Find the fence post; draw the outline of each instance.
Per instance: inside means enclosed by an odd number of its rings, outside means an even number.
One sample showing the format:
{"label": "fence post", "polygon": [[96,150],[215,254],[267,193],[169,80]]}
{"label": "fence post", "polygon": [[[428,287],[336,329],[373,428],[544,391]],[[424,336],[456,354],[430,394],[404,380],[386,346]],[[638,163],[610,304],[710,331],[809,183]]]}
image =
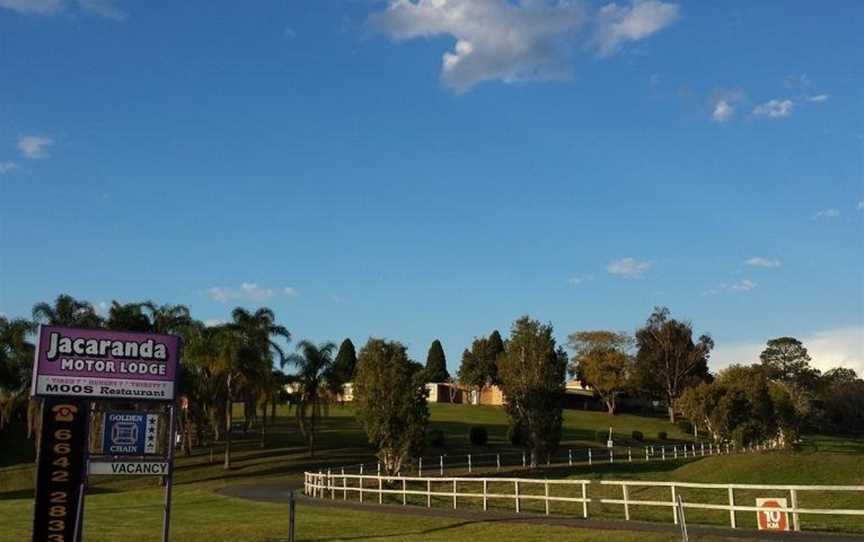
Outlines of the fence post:
{"label": "fence post", "polygon": [[520,513],[520,508],[519,487],[519,481],[517,480],[515,481],[514,482],[514,491],[515,501],[516,513]]}
{"label": "fence post", "polygon": [[624,504],[625,521],[630,521],[629,507],[628,496],[628,486],[626,483],[622,483],[622,492]]}
{"label": "fence post", "polygon": [[457,482],[454,478],[453,481],[453,508],[456,509],[457,507]]}
{"label": "fence post", "polygon": [[443,459],[443,455],[442,455],[440,456],[439,457],[439,475],[443,477],[444,467]]}
{"label": "fence post", "polygon": [[333,476],[331,471],[332,470],[328,469],[327,474],[327,484],[330,490],[331,498],[331,500],[335,499],[335,484],[333,480]]}
{"label": "fence post", "polygon": [[431,479],[427,479],[427,508],[432,506],[431,505],[431,496],[432,498],[431,491]]}
{"label": "fence post", "polygon": [[589,466],[592,465],[592,452],[590,448],[588,450],[588,460]]}
{"label": "fence post", "polygon": [[674,484],[670,485],[671,491],[671,498],[673,505],[672,509],[673,511],[673,523],[677,525],[678,523],[678,516],[676,507],[677,503],[676,489]]}
{"label": "fence post", "polygon": [[418,460],[418,477],[422,477],[423,460],[422,455]]}
{"label": "fence post", "polygon": [[500,471],[501,467],[501,463],[500,454],[499,452],[497,455],[496,453],[496,471]]}
{"label": "fence post", "polygon": [[472,471],[472,458],[471,454],[467,454],[468,468],[469,475]]}
{"label": "fence post", "polygon": [[730,486],[728,489],[728,496],[730,511],[730,525],[732,529],[736,528],[736,520],[734,507],[735,503],[734,496],[734,489]]}
{"label": "fence post", "polygon": [[403,506],[408,504],[407,503],[407,482],[405,478],[403,476],[402,480],[403,500]]}
{"label": "fence post", "polygon": [[689,538],[687,530],[686,521],[686,517],[683,500],[679,494],[677,504],[678,514],[680,517],[680,528],[683,542],[689,542]]}
{"label": "fence post", "polygon": [[661,447],[662,456],[662,460],[665,461],[666,459],[665,445]]}
{"label": "fence post", "polygon": [[487,481],[484,477],[482,484],[483,484],[483,510],[487,512]]}
{"label": "fence post", "polygon": [[613,457],[614,455],[613,449],[611,447],[609,450],[609,463],[613,463],[614,461]]}
{"label": "fence post", "polygon": [[323,470],[319,469],[318,478],[317,476],[316,485],[317,487],[315,488],[314,495],[318,498],[324,498],[324,490],[325,492]]}
{"label": "fence post", "polygon": [[364,490],[364,483],[363,478],[364,466],[365,465],[361,464],[359,473],[360,473],[359,483],[359,487],[360,503],[363,503],[364,493],[363,488]]}
{"label": "fence post", "polygon": [[674,460],[678,458],[678,454],[677,445],[673,445]]}
{"label": "fence post", "polygon": [[522,467],[525,468],[526,466],[526,453],[523,449],[522,456]]}
{"label": "fence post", "polygon": [[705,453],[704,446],[704,442],[700,443],[700,448],[701,456],[704,457]]}
{"label": "fence post", "polygon": [[545,508],[545,513],[547,516],[550,514],[549,493],[549,484],[547,480],[545,483],[544,481],[544,492],[545,500],[544,498]]}
{"label": "fence post", "polygon": [[645,461],[648,462],[649,460],[649,451],[647,445],[645,448]]}
{"label": "fence post", "polygon": [[572,466],[573,463],[572,458],[572,449],[568,449],[568,465],[571,466]]}
{"label": "fence post", "polygon": [[379,504],[383,504],[383,483],[382,479],[379,474],[378,479],[378,488]]}
{"label": "fence post", "polygon": [[628,462],[631,463],[632,463],[632,451],[630,447],[628,447]]}
{"label": "fence post", "polygon": [[796,489],[790,489],[790,496],[791,506],[793,510],[792,516],[793,522],[793,531],[800,531],[799,516],[797,510],[798,506],[797,499],[797,493]]}
{"label": "fence post", "polygon": [[293,489],[289,491],[289,523],[288,538],[288,542],[295,542],[295,515],[296,505],[294,493]]}
{"label": "fence post", "polygon": [[345,470],[343,467],[341,470],[342,475],[343,487],[343,500],[347,500],[347,479],[345,476]]}
{"label": "fence post", "polygon": [[580,485],[582,485],[582,497],[583,513],[583,517],[587,519],[588,517],[588,511],[587,492],[586,483],[584,482]]}

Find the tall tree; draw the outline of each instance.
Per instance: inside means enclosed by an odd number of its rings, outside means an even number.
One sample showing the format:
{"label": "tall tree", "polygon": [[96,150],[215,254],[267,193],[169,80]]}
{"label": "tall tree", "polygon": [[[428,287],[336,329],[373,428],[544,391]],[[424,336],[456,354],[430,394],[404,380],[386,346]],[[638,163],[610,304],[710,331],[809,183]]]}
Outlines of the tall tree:
{"label": "tall tree", "polygon": [[511,434],[515,433],[530,452],[532,467],[537,465],[538,459],[544,454],[548,456],[556,450],[561,438],[562,412],[565,389],[564,383],[567,360],[566,352],[556,346],[551,324],[545,325],[525,315],[514,323],[504,351],[499,358],[499,372],[506,401],[505,407],[510,422]]}
{"label": "tall tree", "polygon": [[498,368],[498,360],[504,349],[504,344],[498,331],[494,330],[488,337],[475,338],[470,349],[466,349],[463,353],[460,368],[458,374],[459,381],[464,384],[478,388],[488,385],[496,385],[500,384]]}
{"label": "tall tree", "polygon": [[671,319],[669,309],[664,307],[656,307],[644,326],[636,331],[636,341],[638,348],[636,363],[641,384],[646,392],[666,400],[670,422],[675,422],[676,402],[686,388],[711,380],[707,364],[714,341],[705,333],[694,342],[691,323]]}
{"label": "tall tree", "polygon": [[327,377],[333,377],[333,352],[336,348],[335,343],[327,343],[319,345],[304,340],[297,344],[297,353],[287,357],[285,362],[294,365],[297,369],[297,382],[299,386],[299,403],[296,409],[298,424],[302,434],[307,440],[310,456],[314,456],[316,438],[318,423],[323,405],[328,401],[327,386]]}
{"label": "tall tree", "polygon": [[792,337],[780,337],[768,341],[766,347],[760,355],[761,364],[768,377],[774,384],[771,391],[778,414],[782,440],[791,443],[797,441],[805,423],[814,411],[814,404],[820,381],[820,371],[810,365],[811,358],[805,346],[798,340]]}
{"label": "tall tree", "polygon": [[369,443],[375,447],[378,456],[388,474],[394,474],[400,471],[402,463],[412,455],[422,452],[426,427],[429,416],[421,369],[409,360],[405,348],[401,343],[376,339],[370,339],[360,352],[354,384],[356,416],[366,432]]}
{"label": "tall tree", "polygon": [[438,383],[448,381],[450,376],[446,366],[446,359],[441,342],[437,339],[432,342],[427,354],[427,359],[425,369],[425,381]]}
{"label": "tall tree", "polygon": [[568,369],[571,375],[579,375],[580,380],[591,386],[606,404],[609,415],[615,415],[618,396],[636,387],[635,361],[631,353],[634,341],[628,334],[611,331],[598,330],[576,332],[568,336],[568,344],[575,352]]}
{"label": "tall tree", "polygon": [[115,300],[111,304],[108,317],[105,324],[108,329],[120,331],[145,332],[153,332],[153,325],[145,303],[141,302],[137,303],[121,303]]}
{"label": "tall tree", "polygon": [[68,294],[60,294],[52,304],[45,302],[36,303],[32,310],[33,322],[53,325],[83,327],[101,327],[102,321],[91,304],[85,301],[78,300]]}
{"label": "tall tree", "polygon": [[337,372],[340,378],[345,382],[351,382],[353,378],[357,362],[357,357],[354,344],[349,337],[343,340],[340,346],[333,365],[333,370]]}

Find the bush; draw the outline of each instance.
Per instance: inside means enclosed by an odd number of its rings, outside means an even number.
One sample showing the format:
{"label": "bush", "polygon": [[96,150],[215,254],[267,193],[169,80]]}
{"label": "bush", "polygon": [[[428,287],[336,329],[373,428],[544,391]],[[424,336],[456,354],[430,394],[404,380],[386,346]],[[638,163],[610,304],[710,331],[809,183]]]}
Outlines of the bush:
{"label": "bush", "polygon": [[469,439],[472,445],[477,446],[485,446],[488,441],[488,434],[486,428],[482,426],[472,426],[469,431]]}
{"label": "bush", "polygon": [[637,442],[643,442],[644,440],[644,435],[641,431],[635,430],[634,430],[631,435],[632,439]]}
{"label": "bush", "polygon": [[526,441],[524,431],[521,427],[517,425],[518,426],[511,426],[508,428],[507,437],[509,441],[513,446],[522,447],[525,445]]}
{"label": "bush", "polygon": [[429,441],[431,446],[438,448],[443,448],[445,445],[445,436],[443,431],[438,429],[429,431]]}
{"label": "bush", "polygon": [[687,434],[693,434],[693,426],[690,421],[685,419],[681,419],[676,422],[677,427],[682,431]]}
{"label": "bush", "polygon": [[666,431],[659,431],[657,435],[658,440],[664,441],[667,440],[668,436]]}
{"label": "bush", "polygon": [[609,437],[609,435],[608,431],[596,431],[595,434],[595,441],[601,443],[605,445]]}

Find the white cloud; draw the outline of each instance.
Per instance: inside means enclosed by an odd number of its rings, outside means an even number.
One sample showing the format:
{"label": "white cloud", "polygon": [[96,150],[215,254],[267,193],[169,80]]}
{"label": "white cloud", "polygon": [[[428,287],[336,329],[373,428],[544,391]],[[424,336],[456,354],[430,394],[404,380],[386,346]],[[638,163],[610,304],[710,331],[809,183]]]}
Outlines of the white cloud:
{"label": "white cloud", "polygon": [[742,291],[749,291],[755,288],[757,285],[756,283],[748,279],[743,279],[728,286],[728,290],[733,292]]}
{"label": "white cloud", "polygon": [[794,106],[794,102],[790,100],[778,100],[774,99],[756,106],[753,110],[753,116],[762,117],[773,119],[778,119],[788,117],[791,113]]}
{"label": "white cloud", "polygon": [[827,101],[829,99],[829,95],[825,94],[819,94],[821,95],[810,96],[806,99],[811,102],[816,102],[818,103]]}
{"label": "white cloud", "polygon": [[[844,367],[854,369],[860,376],[864,375],[864,325],[853,325],[824,330],[816,331],[799,338],[807,349],[812,359],[812,365],[824,372],[835,367]],[[711,367],[716,370],[734,363],[749,364],[759,362],[759,354],[763,351],[768,340],[775,337],[767,337],[763,343],[725,343],[719,340],[711,358]]]}
{"label": "white cloud", "polygon": [[605,5],[598,13],[596,23],[596,32],[593,40],[593,44],[601,56],[606,56],[616,53],[624,43],[642,40],[671,25],[679,19],[679,8],[677,4],[666,3],[656,0],[635,0],[628,6],[620,6],[614,3]]}
{"label": "white cloud", "polygon": [[108,315],[110,306],[108,302],[102,301],[93,305],[95,312],[101,316],[105,316]]}
{"label": "white cloud", "polygon": [[721,284],[714,288],[707,290],[701,294],[706,296],[717,295],[723,293],[732,293],[749,291],[754,289],[757,287],[757,283],[749,279],[743,279],[731,284]]}
{"label": "white cloud", "polygon": [[839,216],[841,212],[837,209],[831,208],[827,209],[821,210],[815,213],[811,219],[816,220],[823,218],[835,218]]}
{"label": "white cloud", "polygon": [[718,100],[715,104],[712,114],[712,118],[715,122],[724,123],[731,119],[735,111],[735,106],[726,100]]}
{"label": "white cloud", "polygon": [[639,261],[632,258],[629,257],[611,262],[607,267],[607,271],[612,274],[617,275],[627,280],[639,279],[652,267],[652,263],[648,261]]}
{"label": "white cloud", "polygon": [[76,5],[82,12],[121,21],[126,18],[126,14],[115,6],[114,0],[0,0],[0,8],[4,8],[21,13],[45,15],[53,15],[61,13],[71,5]]}
{"label": "white cloud", "polygon": [[[507,82],[564,79],[572,76],[571,58],[576,42],[587,39],[579,34],[592,18],[579,2],[560,0],[389,0],[386,10],[370,15],[369,21],[373,26],[397,41],[438,36],[451,36],[455,41],[453,48],[442,55],[441,78],[446,86],[457,92],[464,92],[480,82],[492,80]],[[633,0],[628,6],[610,4],[601,9],[594,21],[594,35],[589,44],[603,55],[614,53],[623,43],[644,39],[677,19],[677,6],[654,0]]]}
{"label": "white cloud", "polygon": [[782,262],[778,259],[772,259],[761,257],[755,257],[745,260],[745,265],[757,267],[768,268],[776,268],[782,266]]}
{"label": "white cloud", "polygon": [[226,323],[226,321],[221,319],[206,319],[208,320],[204,320],[204,325],[207,327],[214,327],[222,325]]}
{"label": "white cloud", "polygon": [[19,138],[18,144],[18,148],[24,157],[30,159],[41,159],[48,158],[47,148],[53,145],[53,140],[49,138],[38,136],[23,136]]}
{"label": "white cloud", "polygon": [[6,174],[13,171],[18,167],[16,163],[10,162],[0,162],[0,175]]}
{"label": "white cloud", "polygon": [[858,202],[857,207],[858,210],[864,210],[864,200],[862,200]]}
{"label": "white cloud", "polygon": [[238,289],[227,287],[212,287],[207,290],[208,296],[213,300],[222,303],[227,303],[233,301],[258,302],[263,302],[268,300],[280,293],[288,297],[295,297],[298,293],[295,288],[288,287],[284,288],[278,292],[274,289],[261,287],[255,283],[243,282]]}
{"label": "white cloud", "polygon": [[593,280],[594,276],[589,274],[587,275],[575,276],[570,278],[567,282],[572,286],[577,286],[585,282]]}

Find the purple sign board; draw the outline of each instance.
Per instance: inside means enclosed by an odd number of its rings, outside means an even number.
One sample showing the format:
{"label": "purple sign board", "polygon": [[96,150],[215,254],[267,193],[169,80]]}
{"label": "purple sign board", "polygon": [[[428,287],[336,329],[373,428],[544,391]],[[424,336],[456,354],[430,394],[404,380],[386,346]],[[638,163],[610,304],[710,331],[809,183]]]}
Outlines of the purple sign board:
{"label": "purple sign board", "polygon": [[95,398],[125,399],[135,401],[173,401],[179,361],[180,340],[177,336],[146,333],[123,332],[95,329],[85,329],[40,325],[33,377],[32,396],[71,396]]}

